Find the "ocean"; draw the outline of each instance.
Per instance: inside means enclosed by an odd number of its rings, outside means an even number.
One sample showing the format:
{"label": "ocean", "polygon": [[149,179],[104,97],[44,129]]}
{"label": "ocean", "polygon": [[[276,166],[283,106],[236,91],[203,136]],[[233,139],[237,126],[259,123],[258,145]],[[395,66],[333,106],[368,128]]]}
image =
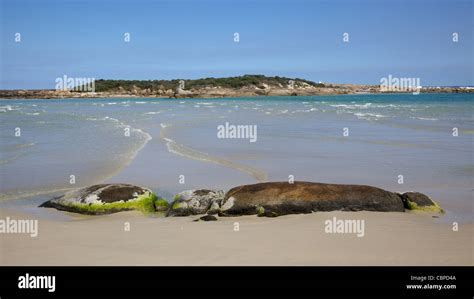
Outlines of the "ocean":
{"label": "ocean", "polygon": [[[286,181],[290,179],[330,183],[365,184],[399,192],[414,191],[425,193],[447,210],[448,219],[459,219],[472,221],[474,164],[473,153],[474,122],[473,113],[474,94],[363,94],[330,96],[235,98],[211,99],[147,99],[135,98],[24,100],[0,100],[0,202],[9,203],[33,199],[37,202],[70,189],[102,182],[123,182],[149,187],[170,200],[175,192],[198,188],[216,188],[226,190],[234,186],[262,181]],[[253,142],[243,134],[234,139],[230,134],[219,137],[218,128],[225,125],[243,129],[254,128],[256,134]]]}

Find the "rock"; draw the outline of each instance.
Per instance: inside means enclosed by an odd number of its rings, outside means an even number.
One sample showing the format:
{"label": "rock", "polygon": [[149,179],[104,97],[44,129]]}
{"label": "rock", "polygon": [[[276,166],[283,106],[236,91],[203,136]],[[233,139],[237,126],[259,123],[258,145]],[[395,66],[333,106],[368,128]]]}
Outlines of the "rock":
{"label": "rock", "polygon": [[154,203],[155,210],[160,212],[167,211],[169,208],[169,202],[164,199],[157,199]]}
{"label": "rock", "polygon": [[156,195],[149,189],[127,184],[99,184],[72,191],[58,197],[52,199],[40,205],[40,207],[57,208],[55,209],[84,214],[96,215],[116,213],[116,212],[130,210],[139,210],[145,212],[154,212],[157,199]]}
{"label": "rock", "polygon": [[212,201],[210,206],[208,210],[207,209],[207,214],[211,215],[218,214],[218,213],[220,210],[220,206],[222,202],[223,198],[223,193],[221,193],[221,197]]}
{"label": "rock", "polygon": [[178,86],[174,95],[174,97],[179,98],[185,98],[189,97],[190,98],[194,97],[194,96],[193,92],[189,90],[185,90],[180,87],[182,86]]}
{"label": "rock", "polygon": [[291,184],[287,182],[270,182],[239,186],[228,191],[221,206],[219,216],[244,215],[257,214],[261,216],[275,217],[280,215],[302,213],[310,213],[316,211],[332,211],[336,210],[351,211],[382,211],[387,212],[391,211],[404,212],[404,205],[399,194],[383,190],[375,187],[360,185],[345,185],[327,184],[307,182],[295,182]]}
{"label": "rock", "polygon": [[266,209],[261,206],[258,206],[257,209],[257,213],[258,217],[276,217],[280,215],[276,212],[269,209]]}
{"label": "rock", "polygon": [[406,206],[408,209],[408,203],[411,202],[415,203],[419,206],[430,206],[435,204],[429,197],[421,193],[417,192],[406,192],[401,195],[403,200],[405,204],[406,202]]}
{"label": "rock", "polygon": [[431,212],[444,213],[444,211],[437,203],[432,200],[427,196],[421,193],[417,192],[407,192],[400,195],[401,198],[406,209],[413,210],[419,210]]}
{"label": "rock", "polygon": [[207,215],[203,216],[195,220],[194,221],[194,222],[203,221],[216,221],[218,220],[215,216],[211,215]]}
{"label": "rock", "polygon": [[190,190],[184,191],[176,195],[171,207],[168,211],[167,216],[184,216],[204,214],[211,208],[214,210],[218,209],[219,205],[223,198],[224,192],[215,190],[199,189],[201,190]]}

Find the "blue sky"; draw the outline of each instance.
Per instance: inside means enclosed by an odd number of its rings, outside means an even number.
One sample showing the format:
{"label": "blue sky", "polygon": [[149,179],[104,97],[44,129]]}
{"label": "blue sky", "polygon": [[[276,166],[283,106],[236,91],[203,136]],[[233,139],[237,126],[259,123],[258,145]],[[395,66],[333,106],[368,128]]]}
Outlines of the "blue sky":
{"label": "blue sky", "polygon": [[[0,0],[1,68],[0,89],[55,88],[55,78],[63,76],[114,79],[160,79],[218,77],[248,74],[259,74],[306,78],[310,80],[327,82],[379,84],[382,77],[419,77],[422,85],[474,85],[474,14],[473,1],[445,0],[440,1],[416,0],[361,0],[357,1],[261,0],[176,0],[172,1],[132,0],[113,1],[67,0]],[[240,33],[240,43],[234,43],[234,32]],[[453,32],[460,34],[458,43],[452,41]],[[123,42],[125,32],[130,33],[130,43]],[[343,42],[343,33],[349,33],[349,43]],[[21,33],[21,42],[15,42],[15,33]]]}

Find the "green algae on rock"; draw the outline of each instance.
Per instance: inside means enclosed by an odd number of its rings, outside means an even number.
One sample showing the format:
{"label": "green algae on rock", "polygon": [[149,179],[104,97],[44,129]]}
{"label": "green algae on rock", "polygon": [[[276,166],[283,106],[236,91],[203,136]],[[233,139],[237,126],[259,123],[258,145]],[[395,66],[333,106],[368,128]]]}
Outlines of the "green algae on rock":
{"label": "green algae on rock", "polygon": [[442,214],[446,212],[440,207],[438,203],[437,203],[427,196],[421,193],[417,192],[407,192],[400,195],[402,199],[406,209],[410,210],[414,210],[428,212],[434,212]]}
{"label": "green algae on rock", "polygon": [[122,211],[133,210],[138,210],[147,213],[154,213],[157,200],[159,205],[163,205],[163,199],[159,198],[149,189],[127,184],[98,184],[69,192],[61,196],[51,199],[40,205],[40,207],[57,208],[55,209],[83,214],[95,215],[110,214]]}

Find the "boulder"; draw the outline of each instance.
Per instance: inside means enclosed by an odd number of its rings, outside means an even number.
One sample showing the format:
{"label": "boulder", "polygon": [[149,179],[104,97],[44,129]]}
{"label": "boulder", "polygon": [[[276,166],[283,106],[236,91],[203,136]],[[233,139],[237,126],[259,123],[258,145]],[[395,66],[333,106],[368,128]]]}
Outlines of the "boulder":
{"label": "boulder", "polygon": [[406,205],[407,208],[409,208],[408,206],[410,202],[415,203],[419,206],[430,206],[435,204],[429,197],[421,193],[417,192],[406,192],[401,195],[403,201]]}
{"label": "boulder", "polygon": [[306,182],[295,182],[291,184],[287,182],[270,182],[239,186],[228,191],[220,207],[219,215],[224,216],[247,215],[256,214],[263,216],[275,217],[280,215],[302,213],[309,213],[317,211],[332,211],[336,210],[349,211],[363,211],[404,212],[404,205],[401,196],[398,194],[374,187],[362,185],[347,185],[329,184]]}
{"label": "boulder", "polygon": [[65,211],[94,215],[109,214],[129,210],[139,210],[145,212],[155,212],[155,202],[161,202],[165,200],[157,199],[156,195],[149,189],[127,184],[99,184],[71,191],[61,196],[51,199],[40,205],[42,207],[54,208]]}
{"label": "boulder", "polygon": [[411,210],[418,210],[429,211],[433,212],[444,213],[444,210],[435,202],[430,198],[422,193],[416,192],[407,192],[400,195],[404,204],[405,208]]}
{"label": "boulder", "polygon": [[174,200],[169,210],[168,211],[167,216],[186,216],[193,215],[206,214],[210,208],[214,209],[218,209],[222,200],[224,196],[224,192],[216,190],[198,189],[200,190],[190,190],[184,191],[176,195]]}
{"label": "boulder", "polygon": [[207,215],[203,216],[197,219],[193,220],[194,222],[203,221],[215,221],[219,220],[214,216],[212,215]]}
{"label": "boulder", "polygon": [[216,198],[218,199],[212,201],[210,206],[208,210],[207,209],[207,214],[211,215],[218,214],[220,210],[220,206],[224,197],[223,194],[225,193],[221,193],[221,194],[220,198]]}

